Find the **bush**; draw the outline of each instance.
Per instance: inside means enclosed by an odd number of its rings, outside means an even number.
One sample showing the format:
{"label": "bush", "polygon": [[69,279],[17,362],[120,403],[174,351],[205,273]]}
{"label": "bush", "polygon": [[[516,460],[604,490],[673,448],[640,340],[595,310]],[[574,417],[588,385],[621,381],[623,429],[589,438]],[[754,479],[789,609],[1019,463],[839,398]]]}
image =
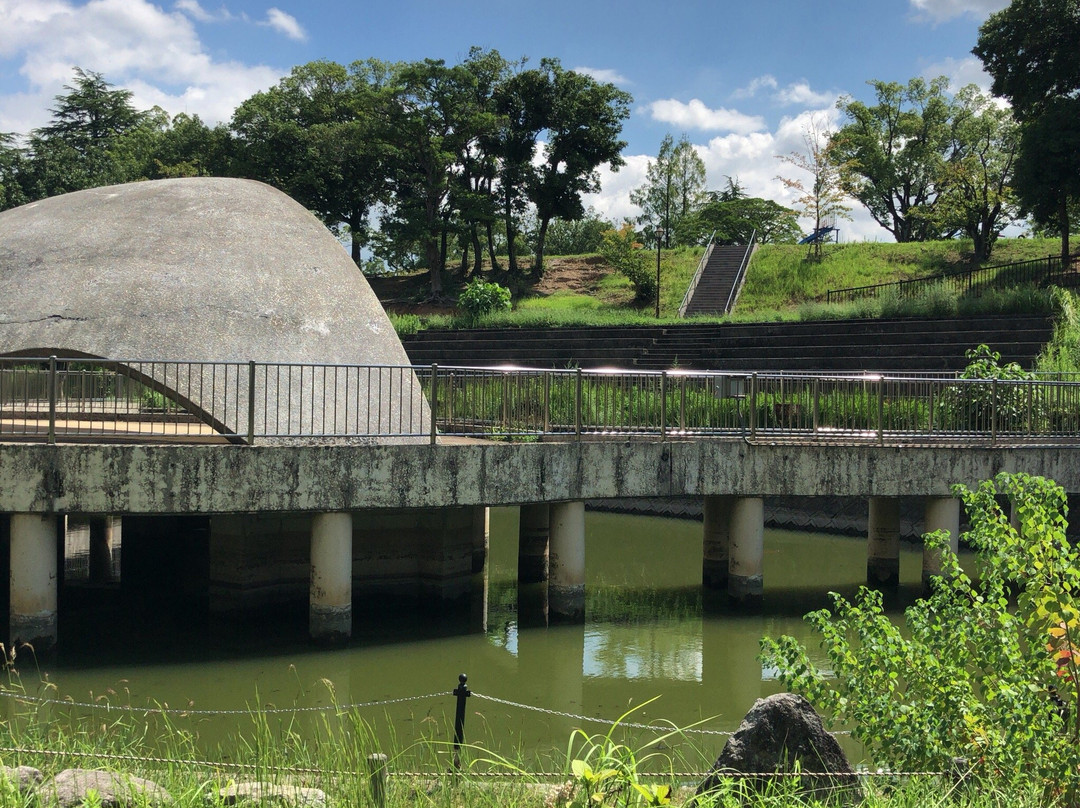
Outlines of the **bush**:
{"label": "bush", "polygon": [[[818,667],[795,639],[786,636],[762,641],[764,663],[775,668],[786,685],[803,694],[833,722],[851,723],[854,735],[885,763],[906,770],[949,770],[955,757],[965,758],[975,773],[1005,783],[1037,785],[1048,800],[1059,797],[1074,805],[1080,781],[1080,725],[1077,713],[1080,695],[1080,555],[1065,538],[1065,492],[1051,480],[1019,474],[1004,474],[973,489],[956,488],[968,511],[971,528],[965,538],[977,555],[977,583],[962,570],[943,532],[926,537],[929,545],[942,554],[942,574],[931,594],[906,610],[903,629],[891,622],[882,609],[882,594],[863,587],[853,603],[834,593],[834,608],[809,614],[806,618],[820,634],[830,670]],[[1012,503],[1016,529],[998,501],[1002,496]]]}
{"label": "bush", "polygon": [[604,234],[600,250],[602,257],[617,271],[626,277],[633,284],[635,291],[635,299],[638,303],[654,300],[656,292],[654,277],[647,257],[636,243],[634,231],[627,225],[617,231],[610,230]]}
{"label": "bush", "polygon": [[470,319],[474,320],[488,314],[511,309],[511,295],[510,290],[495,283],[488,283],[477,277],[472,280],[461,293],[458,299],[458,305]]}

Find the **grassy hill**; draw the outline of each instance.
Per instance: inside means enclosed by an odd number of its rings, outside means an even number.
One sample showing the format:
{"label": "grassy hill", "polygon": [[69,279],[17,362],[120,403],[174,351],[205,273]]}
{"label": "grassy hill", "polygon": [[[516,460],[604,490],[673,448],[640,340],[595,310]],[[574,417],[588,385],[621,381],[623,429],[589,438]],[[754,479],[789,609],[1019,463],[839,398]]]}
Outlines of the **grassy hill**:
{"label": "grassy hill", "polygon": [[[827,246],[822,262],[807,261],[807,247],[792,245],[762,245],[755,254],[736,310],[729,319],[748,321],[894,315],[909,313],[945,314],[964,311],[968,301],[936,298],[920,301],[915,312],[911,301],[888,300],[830,307],[816,301],[832,289],[884,283],[970,268],[971,244],[962,240],[907,244],[883,243],[853,243]],[[632,285],[596,255],[546,258],[545,276],[537,283],[515,290],[514,311],[488,316],[473,326],[556,326],[655,323],[652,305],[634,306]],[[466,324],[457,316],[452,302],[434,305],[424,300],[428,288],[427,275],[422,274],[369,279],[401,332],[425,328],[451,328]],[[680,304],[702,254],[702,248],[680,248],[661,252],[661,320],[675,322]],[[990,265],[1040,258],[1059,253],[1059,241],[1052,239],[1003,239],[998,242]],[[1019,294],[1001,295],[980,301],[980,306],[997,310],[1021,309],[1028,311],[1048,306],[1047,297],[1027,290]]]}

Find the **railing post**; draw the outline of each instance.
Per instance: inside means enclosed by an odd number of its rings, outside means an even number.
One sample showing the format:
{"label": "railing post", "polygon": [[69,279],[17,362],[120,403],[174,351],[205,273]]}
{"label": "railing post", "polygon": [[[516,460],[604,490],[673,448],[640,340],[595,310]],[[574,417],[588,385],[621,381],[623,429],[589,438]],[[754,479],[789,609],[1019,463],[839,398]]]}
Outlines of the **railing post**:
{"label": "railing post", "polygon": [[1026,431],[1029,437],[1032,433],[1033,425],[1032,400],[1032,393],[1033,381],[1029,380],[1026,385],[1027,389],[1026,404]]}
{"label": "railing post", "polygon": [[667,372],[663,370],[661,374],[660,387],[661,406],[660,411],[660,433],[662,441],[666,439],[666,428],[667,408],[666,404],[667,388]]}
{"label": "railing post", "polygon": [[812,424],[815,435],[820,427],[820,379],[815,377],[813,384]]}
{"label": "railing post", "polygon": [[582,369],[578,367],[575,374],[575,437],[580,440],[582,432]]}
{"label": "railing post", "polygon": [[991,446],[996,446],[997,426],[997,410],[998,388],[998,379],[992,379],[991,421]]}
{"label": "railing post", "polygon": [[680,376],[679,381],[680,400],[679,405],[679,430],[685,433],[686,429],[686,376]]}
{"label": "railing post", "polygon": [[550,399],[552,374],[549,372],[544,372],[543,376],[544,380],[543,399],[543,432],[546,433],[550,432]]}
{"label": "railing post", "polygon": [[438,366],[436,362],[431,365],[431,383],[430,404],[429,408],[430,414],[430,445],[436,445],[437,433],[437,420],[436,416],[438,396]]}
{"label": "railing post", "polygon": [[502,417],[503,432],[509,439],[510,429],[510,419],[509,414],[510,402],[510,379],[509,372],[504,372],[502,378],[502,392],[501,390],[502,404],[501,409]]}
{"label": "railing post", "polygon": [[884,380],[883,376],[879,376],[877,382],[877,428],[879,445],[884,445]]}
{"label": "railing post", "polygon": [[463,672],[459,677],[459,686],[453,691],[453,695],[457,698],[454,731],[454,769],[460,769],[460,748],[464,740],[464,730],[466,711],[466,699],[472,695],[467,686],[467,675]]}
{"label": "railing post", "polygon": [[751,388],[750,393],[750,414],[749,412],[751,438],[756,438],[757,424],[757,409],[758,381],[757,373],[752,373],[750,383]]}
{"label": "railing post", "polygon": [[47,443],[52,444],[56,444],[56,419],[57,397],[57,357],[53,354],[49,359],[48,392],[48,410],[49,414],[48,421]]}
{"label": "railing post", "polygon": [[249,360],[248,364],[247,419],[247,441],[248,445],[254,445],[255,419],[255,392],[256,364],[253,360]]}

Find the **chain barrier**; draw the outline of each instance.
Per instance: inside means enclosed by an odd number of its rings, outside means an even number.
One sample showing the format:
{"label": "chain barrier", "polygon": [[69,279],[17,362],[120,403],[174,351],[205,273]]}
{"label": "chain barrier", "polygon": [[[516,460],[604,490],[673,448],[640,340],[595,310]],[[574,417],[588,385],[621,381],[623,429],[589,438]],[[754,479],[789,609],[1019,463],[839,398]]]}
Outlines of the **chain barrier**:
{"label": "chain barrier", "polygon": [[114,712],[124,712],[128,713],[184,716],[189,715],[212,716],[250,715],[254,712],[267,715],[321,712],[343,712],[354,709],[377,707],[401,703],[447,697],[452,695],[449,690],[425,695],[366,702],[310,707],[275,708],[271,707],[261,707],[254,709],[209,710],[203,709],[159,707],[153,708],[144,708],[106,703],[81,702],[65,699],[53,699],[37,697],[0,689],[0,697],[42,705],[53,705]]}
{"label": "chain barrier", "polygon": [[[679,729],[673,726],[659,726],[655,724],[648,724],[620,721],[613,721],[596,717],[592,717],[527,705],[483,694],[473,690],[472,695],[485,700],[525,710],[609,726],[621,726],[630,728],[657,731],[667,731],[676,730],[681,733],[688,733],[729,737],[736,734],[732,731],[727,731],[689,728]],[[850,735],[850,730],[831,731],[831,735]]]}

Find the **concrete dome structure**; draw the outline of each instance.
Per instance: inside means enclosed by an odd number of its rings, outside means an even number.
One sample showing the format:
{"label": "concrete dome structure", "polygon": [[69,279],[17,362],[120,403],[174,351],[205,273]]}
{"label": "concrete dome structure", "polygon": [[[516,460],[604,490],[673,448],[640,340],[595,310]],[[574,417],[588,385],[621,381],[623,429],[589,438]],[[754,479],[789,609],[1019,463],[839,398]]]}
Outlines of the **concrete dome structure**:
{"label": "concrete dome structure", "polygon": [[[0,213],[0,354],[78,356],[117,359],[236,361],[234,386],[185,381],[191,366],[140,367],[138,371],[224,433],[247,432],[248,362],[308,364],[306,377],[295,368],[285,372],[260,366],[253,397],[257,402],[255,434],[285,437],[399,432],[429,417],[419,384],[411,371],[376,374],[329,372],[314,365],[409,365],[409,361],[379,301],[339,243],[312,214],[283,193],[259,182],[222,178],[186,178],[98,188],[47,199]],[[376,409],[382,422],[397,427],[371,426]],[[351,413],[345,429],[340,413]]]}

